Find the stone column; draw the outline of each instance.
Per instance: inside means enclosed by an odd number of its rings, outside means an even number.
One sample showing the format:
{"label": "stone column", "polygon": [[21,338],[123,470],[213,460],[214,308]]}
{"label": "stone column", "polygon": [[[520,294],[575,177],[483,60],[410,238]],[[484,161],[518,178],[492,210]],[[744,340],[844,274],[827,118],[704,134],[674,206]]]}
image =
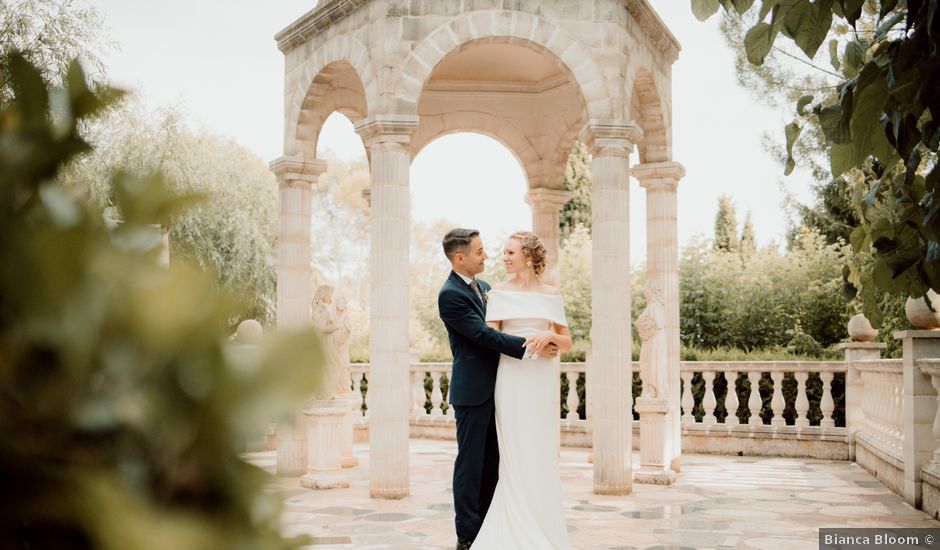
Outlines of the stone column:
{"label": "stone column", "polygon": [[370,413],[370,494],[372,498],[403,498],[409,494],[409,310],[409,235],[410,213],[409,176],[410,161],[409,143],[411,134],[418,124],[417,115],[377,115],[357,122],[356,129],[371,152],[371,241],[370,264],[371,295],[369,399]]}
{"label": "stone column", "polygon": [[534,188],[529,191],[526,197],[526,202],[531,206],[533,221],[533,231],[542,239],[547,251],[547,265],[543,279],[547,284],[558,285],[560,280],[559,263],[560,250],[559,231],[559,214],[561,209],[571,197],[571,193],[562,189]]}
{"label": "stone column", "polygon": [[903,496],[907,502],[916,508],[921,508],[922,496],[921,469],[930,461],[937,446],[933,431],[933,425],[937,403],[937,390],[933,387],[931,376],[920,369],[916,363],[921,359],[940,357],[940,331],[930,330],[910,330],[894,332],[894,337],[903,341],[903,407],[902,416],[904,477]]}
{"label": "stone column", "polygon": [[[280,223],[278,240],[277,293],[277,324],[279,328],[298,328],[308,325],[310,320],[311,282],[311,192],[319,177],[326,169],[327,165],[325,161],[295,156],[285,156],[274,161],[269,165],[277,178],[279,187]],[[307,465],[306,420],[298,408],[293,422],[283,422],[278,425],[276,469],[278,476],[298,476],[304,474]]]}
{"label": "stone column", "polygon": [[864,423],[863,403],[864,391],[864,385],[860,373],[853,363],[860,361],[871,361],[881,359],[881,351],[886,348],[888,344],[877,342],[852,342],[838,344],[839,348],[844,350],[845,360],[847,367],[845,382],[845,424],[847,435],[848,450],[849,460],[854,461],[856,457],[856,448],[855,433],[863,427]]}
{"label": "stone column", "polygon": [[632,174],[646,191],[647,205],[647,280],[656,283],[663,291],[666,318],[667,362],[666,390],[667,408],[664,423],[667,430],[666,451],[666,463],[672,471],[680,472],[681,446],[680,382],[679,283],[677,232],[677,185],[685,173],[683,166],[677,162],[642,163],[632,168]]}
{"label": "stone column", "polygon": [[593,430],[594,494],[624,495],[632,492],[632,444],[631,301],[629,249],[629,156],[643,132],[630,122],[590,120],[584,127],[581,138],[592,155],[592,326],[591,333],[592,351],[588,374],[591,391],[597,395],[593,401]]}

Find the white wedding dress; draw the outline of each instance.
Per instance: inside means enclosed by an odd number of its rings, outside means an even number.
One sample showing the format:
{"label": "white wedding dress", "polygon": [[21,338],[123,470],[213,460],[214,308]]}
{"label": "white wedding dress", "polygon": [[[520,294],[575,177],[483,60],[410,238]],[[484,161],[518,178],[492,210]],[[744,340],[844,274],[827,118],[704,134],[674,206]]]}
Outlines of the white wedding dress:
{"label": "white wedding dress", "polygon": [[[559,378],[552,358],[519,359],[501,355],[494,394],[497,433],[500,457],[498,482],[493,499],[477,537],[472,546],[473,550],[557,550],[570,548],[562,507],[557,442],[558,421],[557,416]],[[528,337],[551,328],[552,323],[567,326],[562,297],[532,292],[493,290],[488,295],[486,321],[502,321],[501,331],[513,335]]]}

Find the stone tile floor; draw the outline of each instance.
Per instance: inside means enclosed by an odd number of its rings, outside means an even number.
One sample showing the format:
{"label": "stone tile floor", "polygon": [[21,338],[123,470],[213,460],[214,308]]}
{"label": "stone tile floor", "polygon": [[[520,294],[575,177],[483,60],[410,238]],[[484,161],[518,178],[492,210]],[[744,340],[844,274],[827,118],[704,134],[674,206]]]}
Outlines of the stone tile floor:
{"label": "stone tile floor", "polygon": [[[683,457],[683,470],[674,486],[634,485],[633,493],[623,497],[592,495],[592,465],[587,462],[587,449],[565,449],[561,456],[564,506],[571,543],[578,550],[721,548],[781,550],[816,549],[819,527],[940,527],[940,522],[911,507],[855,463],[829,460],[692,455]],[[314,538],[309,550],[328,550],[345,548],[414,550],[454,548],[453,515],[450,487],[456,442],[412,439],[411,444],[411,496],[398,501],[372,500],[368,494],[368,449],[365,443],[354,448],[361,465],[348,471],[351,488],[316,492],[300,487],[298,478],[279,479],[276,486],[283,492],[286,506],[282,521],[285,535],[308,534]],[[249,461],[273,471],[275,458],[273,451],[247,454]]]}

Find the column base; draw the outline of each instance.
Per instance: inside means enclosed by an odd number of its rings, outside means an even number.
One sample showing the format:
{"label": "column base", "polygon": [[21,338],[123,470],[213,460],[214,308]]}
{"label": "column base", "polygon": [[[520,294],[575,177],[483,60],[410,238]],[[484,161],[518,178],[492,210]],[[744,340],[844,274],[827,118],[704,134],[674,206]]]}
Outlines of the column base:
{"label": "column base", "polygon": [[656,470],[654,469],[642,469],[634,474],[634,482],[645,484],[664,485],[671,485],[677,480],[677,473],[669,469]]}
{"label": "column base", "polygon": [[402,490],[390,490],[370,490],[370,498],[377,499],[396,500],[406,498],[410,495],[410,491],[406,489]]}
{"label": "column base", "polygon": [[623,496],[628,495],[632,493],[632,487],[599,487],[595,486],[593,489],[593,494],[597,495],[608,496]]}
{"label": "column base", "polygon": [[324,490],[340,488],[346,488],[350,487],[349,481],[342,477],[313,474],[308,473],[302,476],[300,480],[301,486],[311,489]]}

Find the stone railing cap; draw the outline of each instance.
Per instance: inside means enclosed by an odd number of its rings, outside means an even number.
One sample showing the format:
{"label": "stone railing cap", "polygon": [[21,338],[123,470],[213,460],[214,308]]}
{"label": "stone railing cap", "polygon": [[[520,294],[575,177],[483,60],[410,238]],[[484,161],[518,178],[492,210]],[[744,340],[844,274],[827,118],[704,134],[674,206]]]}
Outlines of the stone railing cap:
{"label": "stone railing cap", "polygon": [[837,344],[837,348],[842,349],[885,349],[887,346],[887,344],[882,342],[845,342]]}
{"label": "stone railing cap", "polygon": [[902,331],[897,331],[893,333],[893,338],[898,339],[912,338],[916,339],[920,338],[925,339],[929,339],[940,338],[940,330],[906,330]]}

